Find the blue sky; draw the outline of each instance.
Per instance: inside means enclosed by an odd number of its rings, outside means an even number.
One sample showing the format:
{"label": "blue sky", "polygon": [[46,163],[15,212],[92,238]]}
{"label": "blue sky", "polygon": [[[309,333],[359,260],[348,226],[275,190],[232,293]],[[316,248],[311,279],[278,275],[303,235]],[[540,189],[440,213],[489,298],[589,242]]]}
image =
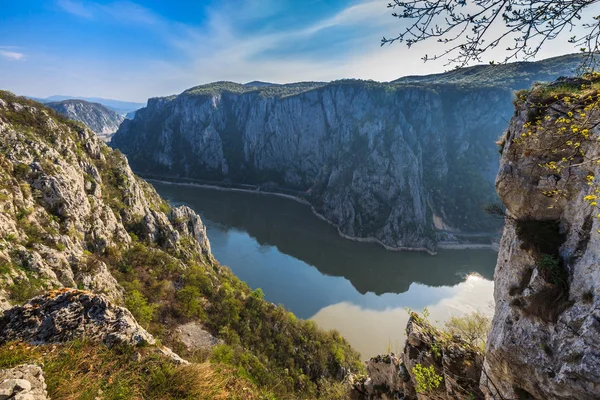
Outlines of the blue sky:
{"label": "blue sky", "polygon": [[[357,78],[389,81],[404,75],[440,72],[447,69],[442,61],[423,63],[419,57],[436,49],[436,43],[421,44],[410,50],[401,44],[379,47],[381,36],[392,36],[400,31],[399,21],[391,16],[387,6],[388,0],[274,0],[168,1],[0,0],[0,87],[19,94],[44,97],[57,94],[104,97],[143,102],[149,97],[178,93],[192,86],[219,80],[242,82],[261,80],[281,83],[310,80],[326,81],[343,78]],[[540,58],[573,52],[570,45],[557,41],[546,47]]]}

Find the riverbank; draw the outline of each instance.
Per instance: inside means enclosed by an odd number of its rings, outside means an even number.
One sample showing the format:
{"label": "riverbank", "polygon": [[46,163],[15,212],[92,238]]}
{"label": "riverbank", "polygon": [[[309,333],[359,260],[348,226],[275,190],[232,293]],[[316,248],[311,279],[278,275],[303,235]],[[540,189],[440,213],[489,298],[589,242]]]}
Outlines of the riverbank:
{"label": "riverbank", "polygon": [[[356,242],[367,243],[373,243],[378,245],[389,251],[398,252],[405,251],[424,252],[432,256],[437,255],[437,251],[425,248],[417,247],[394,247],[385,244],[378,239],[373,237],[356,237],[348,235],[342,232],[338,225],[328,219],[317,211],[311,203],[307,200],[289,193],[292,192],[284,193],[262,190],[259,186],[247,185],[238,185],[228,184],[228,186],[219,185],[215,183],[209,183],[193,182],[190,178],[185,178],[186,182],[180,178],[174,178],[180,181],[175,181],[168,177],[155,178],[150,175],[146,175],[142,173],[137,174],[149,182],[153,182],[168,185],[195,187],[214,190],[237,192],[279,197],[298,202],[309,207],[314,215],[335,228],[339,236],[345,239]],[[451,243],[439,243],[436,248],[448,250],[487,249],[497,251],[499,244]]]}

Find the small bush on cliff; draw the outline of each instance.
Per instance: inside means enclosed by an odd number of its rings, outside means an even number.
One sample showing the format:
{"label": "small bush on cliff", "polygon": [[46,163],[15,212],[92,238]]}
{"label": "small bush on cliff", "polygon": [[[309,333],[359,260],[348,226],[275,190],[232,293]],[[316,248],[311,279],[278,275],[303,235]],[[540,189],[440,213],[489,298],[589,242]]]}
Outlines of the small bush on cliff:
{"label": "small bush on cliff", "polygon": [[420,364],[416,364],[412,371],[413,374],[417,383],[416,389],[417,393],[426,394],[435,391],[440,385],[443,380],[443,377],[437,374],[433,366],[424,367]]}
{"label": "small bush on cliff", "polygon": [[453,316],[445,323],[446,329],[449,333],[461,337],[472,345],[477,345],[484,348],[488,333],[491,327],[491,323],[490,318],[477,311],[459,317]]}

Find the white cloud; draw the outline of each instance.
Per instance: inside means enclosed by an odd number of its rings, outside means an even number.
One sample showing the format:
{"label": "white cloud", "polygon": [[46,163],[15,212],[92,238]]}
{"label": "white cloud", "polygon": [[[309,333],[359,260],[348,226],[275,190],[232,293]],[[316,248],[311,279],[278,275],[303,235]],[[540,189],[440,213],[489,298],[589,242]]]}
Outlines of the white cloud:
{"label": "white cloud", "polygon": [[83,2],[75,0],[57,0],[56,5],[64,11],[73,15],[84,18],[89,19],[93,18],[93,13],[90,8],[86,6]]}
{"label": "white cloud", "polygon": [[86,2],[75,0],[57,0],[56,3],[59,8],[66,12],[75,16],[87,19],[108,19],[124,23],[144,25],[156,25],[162,22],[161,17],[157,15],[150,10],[140,5],[130,1],[117,1],[105,4],[97,2],[88,1]]}
{"label": "white cloud", "polygon": [[0,56],[1,56],[11,61],[24,61],[26,57],[25,54],[18,52],[6,50],[2,50],[0,47]]}

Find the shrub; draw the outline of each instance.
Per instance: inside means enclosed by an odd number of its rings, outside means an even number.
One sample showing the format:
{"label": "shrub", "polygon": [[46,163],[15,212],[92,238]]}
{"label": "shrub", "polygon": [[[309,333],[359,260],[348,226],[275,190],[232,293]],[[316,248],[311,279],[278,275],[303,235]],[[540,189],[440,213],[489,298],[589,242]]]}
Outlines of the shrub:
{"label": "shrub", "polygon": [[485,347],[487,335],[491,327],[491,323],[489,318],[478,311],[475,311],[469,314],[466,314],[460,317],[452,316],[445,324],[446,328],[450,333],[461,337],[472,345],[478,345]]}
{"label": "shrub", "polygon": [[426,394],[436,390],[439,387],[443,380],[443,377],[437,374],[433,366],[424,367],[420,364],[416,364],[414,368],[413,366],[412,372],[417,383],[416,389],[417,393]]}
{"label": "shrub", "polygon": [[156,309],[156,305],[148,305],[147,300],[142,293],[137,290],[132,290],[127,296],[125,302],[126,307],[129,309],[140,324],[147,327],[152,320]]}

